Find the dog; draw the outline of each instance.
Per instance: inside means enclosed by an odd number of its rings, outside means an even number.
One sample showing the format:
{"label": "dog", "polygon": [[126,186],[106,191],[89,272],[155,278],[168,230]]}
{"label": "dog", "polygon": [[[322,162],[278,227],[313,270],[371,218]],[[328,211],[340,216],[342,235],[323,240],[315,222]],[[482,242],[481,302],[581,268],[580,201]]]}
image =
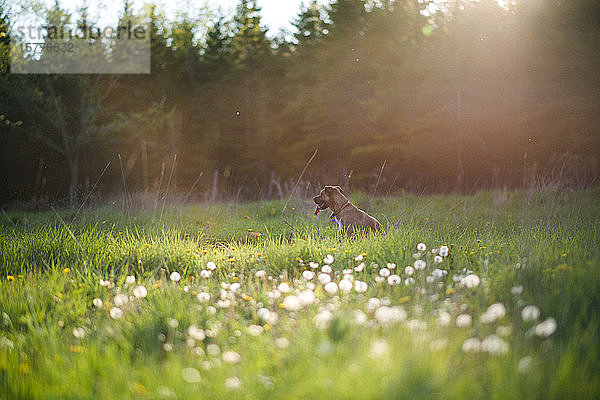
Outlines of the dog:
{"label": "dog", "polygon": [[383,228],[379,221],[354,205],[346,198],[340,186],[331,186],[327,185],[321,190],[319,195],[313,198],[316,205],[315,216],[321,211],[330,208],[333,213],[331,216],[338,224],[338,230],[346,233],[352,235],[359,232],[382,232]]}

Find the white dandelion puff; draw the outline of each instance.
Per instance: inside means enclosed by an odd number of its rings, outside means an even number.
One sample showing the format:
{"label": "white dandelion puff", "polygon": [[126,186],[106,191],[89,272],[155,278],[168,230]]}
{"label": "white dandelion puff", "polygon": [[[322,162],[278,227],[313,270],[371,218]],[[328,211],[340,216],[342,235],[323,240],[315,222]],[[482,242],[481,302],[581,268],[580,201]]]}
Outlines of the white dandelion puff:
{"label": "white dandelion puff", "polygon": [[524,307],[521,313],[522,320],[526,322],[529,322],[534,321],[538,319],[540,315],[540,311],[538,307],[534,305],[529,305]]}
{"label": "white dandelion puff", "polygon": [[387,279],[389,285],[393,286],[397,285],[401,283],[401,278],[400,276],[396,274],[391,274]]}
{"label": "white dandelion puff", "polygon": [[99,298],[94,298],[92,302],[95,307],[97,308],[101,308],[103,305],[103,301]]}
{"label": "white dandelion puff", "polygon": [[187,331],[189,336],[196,341],[203,341],[206,337],[205,333],[203,329],[199,328],[195,325],[190,325]]}
{"label": "white dandelion puff", "polygon": [[448,246],[444,245],[440,247],[439,251],[439,255],[443,257],[447,257],[449,253],[449,250]]}
{"label": "white dandelion puff", "polygon": [[187,367],[189,368],[183,368],[181,372],[183,380],[189,383],[197,383],[201,381],[201,377],[200,372],[196,369],[192,367]]}
{"label": "white dandelion puff", "polygon": [[471,326],[472,322],[472,317],[468,314],[461,314],[456,317],[456,326],[459,328],[466,328]]}
{"label": "white dandelion puff", "polygon": [[338,290],[338,285],[334,282],[329,282],[325,284],[324,289],[329,295],[333,296],[333,295],[337,294]]}
{"label": "white dandelion puff", "polygon": [[222,353],[221,357],[224,362],[231,364],[236,364],[242,361],[242,358],[240,354],[234,351],[230,350],[229,350]]}
{"label": "white dandelion puff", "polygon": [[391,272],[389,269],[384,267],[379,270],[379,275],[385,278],[388,278],[386,277],[390,276]]}
{"label": "white dandelion puff", "polygon": [[140,285],[133,289],[133,295],[137,298],[139,299],[144,298],[147,296],[147,290],[144,286]]}
{"label": "white dandelion puff", "polygon": [[328,274],[324,273],[320,273],[318,276],[318,280],[324,285],[330,282],[331,280],[331,276]]}
{"label": "white dandelion puff", "polygon": [[180,281],[181,277],[181,276],[177,271],[173,271],[170,275],[170,279],[171,281],[176,282]]}
{"label": "white dandelion puff", "polygon": [[334,262],[334,258],[333,255],[329,254],[323,259],[323,261],[324,263],[330,265],[328,264],[332,264]]}
{"label": "white dandelion puff", "polygon": [[308,281],[312,280],[314,278],[315,274],[314,272],[309,270],[304,270],[302,274],[303,278]]}
{"label": "white dandelion puff", "polygon": [[481,342],[478,338],[472,337],[474,338],[469,338],[464,341],[462,347],[463,352],[468,353],[479,352],[481,348]]}
{"label": "white dandelion puff", "polygon": [[549,318],[535,326],[535,334],[540,337],[548,337],[550,336],[556,331],[557,327],[557,323],[555,319],[553,318]]}
{"label": "white dandelion puff", "polygon": [[216,264],[212,261],[208,261],[210,262],[207,262],[206,267],[208,270],[213,271],[217,268]]}
{"label": "white dandelion puff", "polygon": [[121,307],[127,304],[129,300],[128,296],[124,294],[118,294],[114,297],[113,302],[117,307]]}
{"label": "white dandelion puff", "polygon": [[358,280],[355,280],[354,283],[354,290],[358,293],[362,293],[366,292],[368,288],[368,284],[366,282]]}
{"label": "white dandelion puff", "polygon": [[132,285],[131,284],[135,283],[136,279],[135,276],[131,275],[128,275],[125,280],[126,284]]}
{"label": "white dandelion puff", "polygon": [[349,280],[345,279],[342,279],[339,283],[338,285],[340,290],[346,293],[350,292],[351,291],[353,287],[353,283]]}
{"label": "white dandelion puff", "polygon": [[427,247],[426,246],[424,243],[419,243],[417,246],[417,250],[421,252],[425,251]]}
{"label": "white dandelion puff", "polygon": [[404,273],[409,276],[412,276],[414,273],[414,268],[411,266],[406,266],[404,269]]}
{"label": "white dandelion puff", "polygon": [[110,310],[109,314],[112,319],[120,319],[123,315],[124,314],[122,310],[118,307],[114,307]]}
{"label": "white dandelion puff", "polygon": [[255,272],[255,277],[259,278],[263,278],[266,277],[267,274],[266,271],[262,270],[259,270]]}
{"label": "white dandelion puff", "polygon": [[414,269],[417,270],[424,270],[427,266],[426,262],[423,260],[419,260],[421,259],[414,261]]}
{"label": "white dandelion puff", "polygon": [[480,283],[480,279],[478,275],[474,274],[470,274],[465,277],[464,277],[460,280],[460,284],[468,288],[473,288],[477,287]]}

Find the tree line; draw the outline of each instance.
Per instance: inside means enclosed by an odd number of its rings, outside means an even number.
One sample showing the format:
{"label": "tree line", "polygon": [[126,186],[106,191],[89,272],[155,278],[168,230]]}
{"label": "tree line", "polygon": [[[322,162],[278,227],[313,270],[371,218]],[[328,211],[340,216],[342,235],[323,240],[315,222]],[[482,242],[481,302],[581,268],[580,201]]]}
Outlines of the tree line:
{"label": "tree line", "polygon": [[[442,5],[426,0],[338,0],[325,7],[314,1],[301,6],[291,33],[269,36],[255,1],[240,0],[234,15],[198,19],[183,15],[171,21],[151,4],[137,15],[126,0],[119,18],[148,18],[151,29],[151,73],[114,75],[10,74],[11,15],[6,3],[0,2],[0,168],[4,183],[0,203],[20,200],[81,202],[92,189],[97,193],[165,191],[198,198],[264,198],[280,196],[296,183],[303,168],[302,185],[336,184],[386,194],[407,190],[435,192],[464,191],[498,187],[518,187],[533,182],[577,186],[597,184],[600,171],[600,5],[594,0],[556,2],[552,0],[506,2],[453,0]],[[90,23],[85,7],[73,16],[57,4],[44,11],[43,18],[54,23]]]}

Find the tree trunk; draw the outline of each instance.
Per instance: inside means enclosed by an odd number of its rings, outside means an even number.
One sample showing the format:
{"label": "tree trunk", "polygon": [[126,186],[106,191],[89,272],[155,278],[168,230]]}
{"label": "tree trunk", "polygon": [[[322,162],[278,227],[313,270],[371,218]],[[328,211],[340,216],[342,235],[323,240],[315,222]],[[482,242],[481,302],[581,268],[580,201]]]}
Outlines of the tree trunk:
{"label": "tree trunk", "polygon": [[70,157],[69,162],[70,175],[69,194],[69,203],[71,207],[75,207],[77,202],[77,189],[79,182],[79,173],[78,158],[71,159]]}

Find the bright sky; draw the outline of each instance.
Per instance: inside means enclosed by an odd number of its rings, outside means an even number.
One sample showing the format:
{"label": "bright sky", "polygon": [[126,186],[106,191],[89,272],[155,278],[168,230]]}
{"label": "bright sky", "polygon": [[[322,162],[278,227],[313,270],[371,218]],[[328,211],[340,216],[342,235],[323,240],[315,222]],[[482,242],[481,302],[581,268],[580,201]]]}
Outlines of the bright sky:
{"label": "bright sky", "polygon": [[[263,24],[268,27],[270,36],[274,36],[280,29],[292,29],[290,23],[298,13],[302,0],[258,0],[258,5],[262,8]],[[186,13],[192,17],[199,16],[206,5],[215,12],[219,10],[226,16],[232,15],[239,0],[188,0],[184,2],[180,2],[165,0],[154,0],[170,19],[182,13]],[[114,23],[122,9],[123,0],[100,0],[96,1],[72,0],[59,0],[59,4],[64,8],[74,12],[87,2],[89,15],[101,25]],[[148,1],[140,0],[132,0],[133,6],[137,11]],[[55,0],[41,0],[51,6]],[[322,4],[328,4],[328,0],[318,0]],[[18,1],[14,3],[29,3],[29,1]],[[306,5],[311,0],[304,0]]]}

